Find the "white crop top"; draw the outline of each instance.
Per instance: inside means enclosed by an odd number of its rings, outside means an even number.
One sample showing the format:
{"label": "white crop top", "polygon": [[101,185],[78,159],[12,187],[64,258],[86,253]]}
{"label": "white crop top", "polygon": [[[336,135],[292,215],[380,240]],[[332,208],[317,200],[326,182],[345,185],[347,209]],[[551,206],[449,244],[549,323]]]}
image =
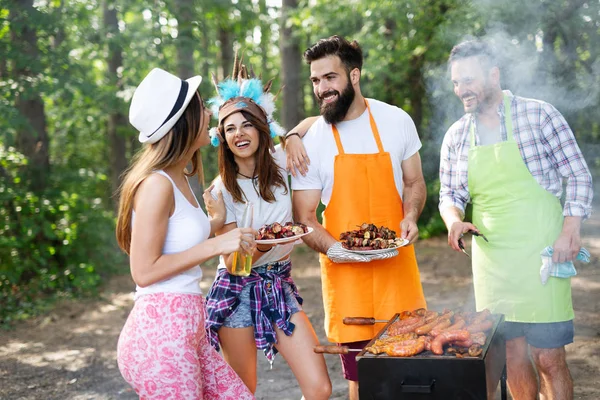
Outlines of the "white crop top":
{"label": "white crop top", "polygon": [[[285,188],[278,187],[274,188],[275,201],[270,203],[261,198],[258,193],[257,182],[253,182],[253,180],[244,178],[236,180],[246,199],[252,203],[254,208],[252,228],[257,230],[264,225],[276,222],[283,224],[287,222],[293,221],[292,216],[291,191],[288,186],[288,176],[285,169],[286,157],[282,148],[278,145],[273,156],[278,166],[286,184]],[[217,177],[214,182],[214,187],[211,193],[216,200],[218,191],[222,192],[227,214],[225,224],[241,221],[245,207],[245,203],[239,203],[234,201],[230,193],[226,190],[220,177]],[[290,254],[294,246],[294,242],[286,244],[273,246],[271,250],[261,255],[261,257],[254,262],[253,268],[261,266],[281,259]],[[225,268],[224,258],[221,256],[218,268]]]}
{"label": "white crop top", "polygon": [[[167,232],[163,248],[163,254],[172,254],[184,251],[208,239],[211,230],[209,219],[200,207],[194,207],[177,187],[169,175],[160,169],[155,172],[168,178],[173,186],[175,206],[174,212],[169,218]],[[136,286],[135,298],[146,294],[163,292],[197,294],[201,294],[200,283],[202,276],[202,271],[199,264],[173,277],[153,284],[143,288]],[[136,217],[134,211],[131,219]],[[194,194],[197,203],[197,199]]]}

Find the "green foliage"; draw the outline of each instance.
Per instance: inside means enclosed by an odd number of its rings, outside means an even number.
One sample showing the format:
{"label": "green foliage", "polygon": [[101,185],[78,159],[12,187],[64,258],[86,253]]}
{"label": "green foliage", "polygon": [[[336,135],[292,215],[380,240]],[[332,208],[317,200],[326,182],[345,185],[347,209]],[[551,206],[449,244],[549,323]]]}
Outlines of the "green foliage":
{"label": "green foliage", "polygon": [[55,185],[42,194],[31,193],[26,183],[20,179],[20,170],[27,165],[27,160],[13,149],[0,144],[0,171],[2,178],[0,185],[0,325],[26,317],[37,312],[41,306],[55,295],[77,295],[94,293],[104,276],[115,270],[115,266],[122,265],[123,260],[114,244],[114,220],[111,212],[106,210],[104,204],[90,189],[102,184],[105,177],[84,173],[70,179],[69,186],[78,187],[78,191],[68,192]]}

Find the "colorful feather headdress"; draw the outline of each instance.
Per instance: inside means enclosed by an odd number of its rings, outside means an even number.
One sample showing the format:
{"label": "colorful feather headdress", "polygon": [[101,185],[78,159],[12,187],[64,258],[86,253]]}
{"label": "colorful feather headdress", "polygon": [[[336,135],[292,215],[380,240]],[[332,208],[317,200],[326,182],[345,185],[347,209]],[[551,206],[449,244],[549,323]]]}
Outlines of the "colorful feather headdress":
{"label": "colorful feather headdress", "polygon": [[232,75],[232,78],[228,78],[218,83],[214,75],[212,75],[212,81],[217,92],[217,96],[212,98],[208,101],[214,115],[218,115],[219,125],[210,129],[211,144],[216,147],[224,140],[224,133],[219,131],[222,121],[228,116],[242,109],[252,114],[259,119],[265,119],[269,127],[271,138],[284,135],[285,131],[273,118],[273,114],[275,110],[275,100],[276,96],[270,93],[272,82],[272,78],[263,86],[261,80],[255,77],[252,70],[249,74],[245,65],[239,60],[236,53]]}

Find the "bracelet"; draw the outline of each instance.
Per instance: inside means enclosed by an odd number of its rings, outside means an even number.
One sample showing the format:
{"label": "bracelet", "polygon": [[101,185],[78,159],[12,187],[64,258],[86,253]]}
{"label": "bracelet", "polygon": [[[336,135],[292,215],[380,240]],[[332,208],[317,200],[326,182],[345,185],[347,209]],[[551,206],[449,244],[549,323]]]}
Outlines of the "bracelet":
{"label": "bracelet", "polygon": [[293,136],[297,136],[301,139],[300,135],[298,135],[300,134],[296,132],[292,132],[285,135],[285,137],[286,141],[289,137]]}
{"label": "bracelet", "polygon": [[259,252],[264,253],[266,253],[270,251],[272,249],[270,248],[266,250],[261,250],[258,246],[257,244],[256,248]]}

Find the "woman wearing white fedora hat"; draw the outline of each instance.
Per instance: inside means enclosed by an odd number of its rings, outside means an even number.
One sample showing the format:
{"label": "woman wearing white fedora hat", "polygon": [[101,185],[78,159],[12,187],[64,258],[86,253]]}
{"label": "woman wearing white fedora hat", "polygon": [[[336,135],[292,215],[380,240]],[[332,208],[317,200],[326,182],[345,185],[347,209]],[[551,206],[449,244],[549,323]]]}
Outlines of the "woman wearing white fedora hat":
{"label": "woman wearing white fedora hat", "polygon": [[[276,245],[257,243],[255,249],[240,260],[236,254],[225,255],[221,257],[216,278],[206,298],[207,319],[206,323],[212,344],[217,348],[221,347],[225,358],[254,393],[257,385],[257,349],[262,350],[272,364],[276,352],[280,352],[292,370],[306,399],[329,399],[332,390],[325,360],[321,354],[315,354],[313,350],[318,340],[310,321],[302,309],[302,300],[291,276],[292,265],[290,255],[296,240],[292,238]],[[218,127],[211,129],[211,143],[218,148],[220,176],[216,179],[212,193],[214,198],[224,197],[227,213],[224,227],[216,232],[224,236],[246,223],[250,223],[256,229],[264,225],[276,223],[283,225],[292,221],[291,194],[285,169],[285,153],[273,145],[273,138],[284,131],[271,117],[274,110],[273,95],[269,93],[270,82],[263,86],[260,80],[249,77],[244,66],[235,63],[233,78],[215,84],[218,96],[209,101],[218,115]],[[253,222],[245,222],[249,203],[253,205]],[[236,271],[239,264],[245,264],[245,271]]]}
{"label": "woman wearing white fedora hat", "polygon": [[[117,233],[118,244],[130,257],[131,274],[136,284],[135,304],[120,335],[118,345],[118,364],[123,377],[143,399],[254,399],[252,394],[233,370],[209,344],[204,327],[204,303],[199,284],[202,274],[200,264],[217,255],[240,251],[251,251],[255,246],[252,229],[237,229],[209,240],[215,226],[223,225],[225,210],[222,200],[213,201],[208,191],[204,197],[215,212],[211,221],[203,212],[186,179],[202,171],[199,149],[209,143],[208,124],[212,114],[204,105],[197,90],[201,80],[200,75],[184,81],[162,69],[154,69],[144,79],[135,91],[130,108],[130,122],[139,132],[139,140],[146,145],[129,168],[121,186]],[[191,172],[185,169],[191,161]]]}

